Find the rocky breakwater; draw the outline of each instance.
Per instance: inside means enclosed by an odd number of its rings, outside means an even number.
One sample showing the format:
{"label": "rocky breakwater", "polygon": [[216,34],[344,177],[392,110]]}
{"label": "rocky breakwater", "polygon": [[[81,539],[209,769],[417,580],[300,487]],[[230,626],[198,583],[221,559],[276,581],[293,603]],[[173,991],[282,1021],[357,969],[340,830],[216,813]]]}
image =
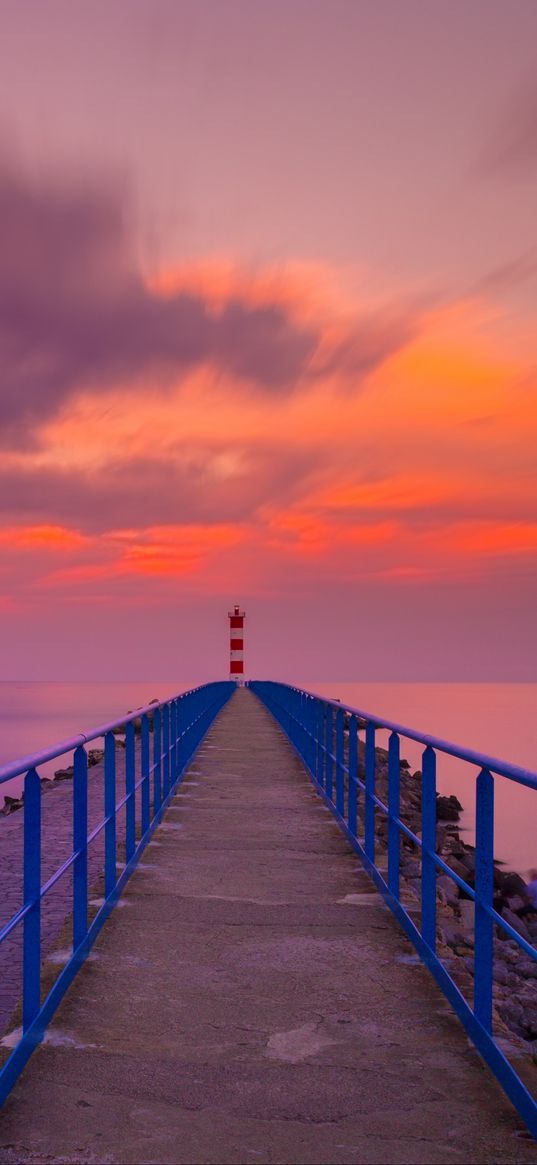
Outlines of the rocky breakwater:
{"label": "rocky breakwater", "polygon": [[[54,783],[72,779],[74,770],[72,764],[70,766],[56,770],[52,778],[46,777],[41,777],[41,788],[42,792],[46,792],[53,787]],[[24,804],[24,794],[23,792],[18,796],[5,795],[3,808],[0,810],[0,814],[6,816],[22,808]],[[92,767],[100,763],[104,756],[104,750],[100,749],[90,749],[88,752],[88,766]]]}
{"label": "rocky breakwater", "polygon": [[[496,924],[494,931],[493,991],[495,1033],[520,1040],[537,1062],[537,962],[509,937],[503,928]],[[473,993],[474,902],[447,874],[441,873],[437,878],[437,925],[438,955],[465,997],[470,1001]],[[473,889],[475,885],[476,847],[463,840],[459,823],[462,807],[456,797],[437,795],[436,852],[454,872]],[[531,945],[537,949],[537,911],[533,911],[526,883],[518,873],[503,869],[501,863],[494,862],[494,909]],[[411,772],[409,762],[401,760],[401,819],[417,836],[421,838],[421,771]],[[402,834],[401,855],[402,899],[410,908],[421,893],[421,867],[419,847]],[[388,792],[388,752],[381,748],[376,748],[376,794],[386,805]],[[387,818],[376,810],[376,832],[380,847],[387,847]],[[361,748],[359,769],[363,780],[364,756]]]}

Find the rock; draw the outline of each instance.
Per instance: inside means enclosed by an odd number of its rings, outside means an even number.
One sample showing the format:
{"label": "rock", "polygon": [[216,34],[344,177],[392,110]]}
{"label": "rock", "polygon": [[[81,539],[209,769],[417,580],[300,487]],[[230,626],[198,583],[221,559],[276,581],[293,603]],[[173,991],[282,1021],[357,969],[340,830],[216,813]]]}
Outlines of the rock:
{"label": "rock", "polygon": [[464,996],[468,996],[472,989],[472,985],[473,981],[471,976],[462,970],[457,969],[453,973],[452,977],[461,992]]}
{"label": "rock", "polygon": [[531,942],[531,937],[527,927],[523,919],[522,919],[507,907],[502,911],[502,917],[523,937],[528,941]]}
{"label": "rock", "polygon": [[445,945],[453,948],[460,947],[465,947],[467,943],[467,937],[463,931],[459,920],[446,918],[442,920],[442,924],[439,928],[441,942]]}
{"label": "rock", "polygon": [[54,778],[55,781],[59,781],[63,780],[72,779],[74,770],[73,766],[69,766],[69,767],[55,771]]}
{"label": "rock", "polygon": [[496,870],[495,874],[499,887],[506,898],[516,895],[521,895],[524,899],[526,895],[526,885],[523,879],[517,874],[513,872],[505,872],[501,870]]}
{"label": "rock", "polygon": [[443,896],[446,903],[451,906],[458,905],[459,899],[457,887],[453,880],[446,874],[443,874],[437,877],[437,889]]}
{"label": "rock", "polygon": [[458,800],[454,795],[448,796],[442,796],[437,794],[437,800],[436,804],[437,812],[437,816],[440,820],[449,821],[458,821],[462,810],[462,806]]}
{"label": "rock", "polygon": [[464,856],[465,850],[464,844],[461,840],[458,831],[454,832],[451,826],[443,825],[442,850],[445,855],[452,855],[460,859]]}
{"label": "rock", "polygon": [[473,947],[474,945],[472,936],[466,935],[463,942],[457,943],[453,948],[456,955],[464,959],[465,956],[471,956]]}
{"label": "rock", "polygon": [[466,933],[473,936],[474,928],[474,902],[470,899],[466,898],[459,901],[459,911],[462,924]]}
{"label": "rock", "polygon": [[523,1006],[521,1016],[519,1021],[520,1025],[532,1040],[537,1037],[537,1005],[534,1001],[533,1004]]}
{"label": "rock", "polygon": [[495,941],[495,950],[501,950],[501,959],[510,965],[513,965],[517,963],[521,952],[518,943],[506,937],[505,941],[500,940],[498,948]]}
{"label": "rock", "polygon": [[493,981],[498,984],[505,986],[509,985],[508,984],[509,973],[505,964],[496,960],[495,959],[493,967]]}
{"label": "rock", "polygon": [[467,870],[473,874],[475,871],[476,855],[473,847],[463,845],[463,848],[460,857],[460,861]]}
{"label": "rock", "polygon": [[517,894],[512,897],[507,897],[507,905],[510,910],[516,913],[523,909],[526,904],[525,900],[521,896]]}
{"label": "rock", "polygon": [[446,859],[447,863],[453,871],[471,887],[473,886],[474,880],[474,874],[468,870],[468,869],[459,858],[446,855]]}
{"label": "rock", "polygon": [[419,861],[411,858],[403,858],[401,865],[401,871],[404,877],[409,879],[420,878],[421,872],[421,865]]}
{"label": "rock", "polygon": [[525,978],[532,979],[537,979],[537,961],[535,961],[529,957],[522,956],[516,963],[516,969],[517,973]]}
{"label": "rock", "polygon": [[91,767],[96,765],[102,761],[104,757],[104,750],[96,748],[89,750],[87,755],[88,761],[88,766]]}
{"label": "rock", "polygon": [[522,980],[517,993],[517,997],[523,1008],[530,1007],[537,1007],[537,998],[533,984]]}
{"label": "rock", "polygon": [[518,1023],[522,1017],[523,1011],[522,1004],[516,998],[508,997],[503,1001],[498,1003],[497,1009],[500,1015],[510,1026],[512,1022]]}
{"label": "rock", "polygon": [[22,808],[24,804],[24,796],[23,794],[19,797],[12,797],[8,795],[4,795],[4,806],[2,811],[3,815],[8,815]]}
{"label": "rock", "polygon": [[507,984],[510,989],[512,993],[518,992],[522,981],[519,977],[514,971],[514,968],[512,968],[508,975],[508,982]]}

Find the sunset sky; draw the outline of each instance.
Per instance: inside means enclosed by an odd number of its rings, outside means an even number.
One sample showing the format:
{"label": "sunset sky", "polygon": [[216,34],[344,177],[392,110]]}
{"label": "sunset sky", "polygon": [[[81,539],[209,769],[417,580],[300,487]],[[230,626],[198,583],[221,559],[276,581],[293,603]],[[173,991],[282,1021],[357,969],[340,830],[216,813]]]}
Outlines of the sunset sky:
{"label": "sunset sky", "polygon": [[453,679],[537,680],[537,3],[533,0],[45,0],[0,0],[0,679],[213,678],[227,674],[227,609],[236,601],[246,608],[246,674],[298,680]]}

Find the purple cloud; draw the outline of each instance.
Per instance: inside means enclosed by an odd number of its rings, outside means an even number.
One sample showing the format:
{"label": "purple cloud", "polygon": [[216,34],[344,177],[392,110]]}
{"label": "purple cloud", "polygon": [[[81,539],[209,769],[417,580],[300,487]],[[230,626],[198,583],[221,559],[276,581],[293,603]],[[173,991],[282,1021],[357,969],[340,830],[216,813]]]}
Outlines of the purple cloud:
{"label": "purple cloud", "polygon": [[366,376],[403,348],[415,337],[418,326],[418,314],[412,316],[408,311],[404,313],[385,308],[359,321],[349,329],[344,339],[333,348],[320,372],[340,372],[348,383],[353,388]]}
{"label": "purple cloud", "polygon": [[119,528],[198,523],[233,523],[251,519],[262,504],[292,500],[323,463],[323,452],[313,449],[306,452],[262,446],[232,451],[238,467],[231,473],[221,473],[219,466],[219,455],[229,456],[229,448],[179,451],[175,460],[139,458],[112,463],[94,472],[49,468],[7,469],[0,466],[0,519],[3,524],[64,524],[87,533],[99,533]]}
{"label": "purple cloud", "polygon": [[[232,295],[217,314],[201,294],[182,291],[164,299],[147,288],[134,264],[134,252],[119,193],[111,189],[82,189],[71,184],[32,183],[17,171],[4,168],[0,170],[0,441],[31,445],[40,422],[55,414],[65,401],[85,387],[95,392],[116,386],[133,392],[149,383],[163,386],[193,367],[208,362],[260,392],[276,395],[289,392],[310,373],[310,363],[321,339],[319,329],[299,325],[282,304],[257,305]],[[359,387],[365,374],[381,363],[408,338],[408,327],[391,318],[358,321],[345,342],[334,352],[325,367],[355,377]]]}
{"label": "purple cloud", "polygon": [[4,432],[21,440],[35,424],[55,411],[69,395],[89,384],[94,391],[118,384],[134,385],[151,375],[160,382],[206,360],[263,391],[287,391],[304,373],[318,341],[316,332],[298,327],[280,305],[256,306],[232,297],[216,315],[201,296],[183,292],[164,300],[147,289],[131,261],[128,234],[118,198],[110,190],[104,193],[54,186],[33,187],[18,174],[4,172],[0,174],[0,373],[1,424]]}

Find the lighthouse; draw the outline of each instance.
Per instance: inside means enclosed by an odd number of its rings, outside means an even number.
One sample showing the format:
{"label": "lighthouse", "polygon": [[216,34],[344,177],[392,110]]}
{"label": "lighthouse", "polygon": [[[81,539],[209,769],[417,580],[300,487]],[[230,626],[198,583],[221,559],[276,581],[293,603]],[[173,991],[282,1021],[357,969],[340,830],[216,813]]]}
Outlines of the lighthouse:
{"label": "lighthouse", "polygon": [[244,676],[244,626],[245,612],[240,610],[238,605],[235,605],[232,611],[228,612],[230,627],[230,661],[229,676],[230,680],[235,680],[239,685],[243,682]]}

